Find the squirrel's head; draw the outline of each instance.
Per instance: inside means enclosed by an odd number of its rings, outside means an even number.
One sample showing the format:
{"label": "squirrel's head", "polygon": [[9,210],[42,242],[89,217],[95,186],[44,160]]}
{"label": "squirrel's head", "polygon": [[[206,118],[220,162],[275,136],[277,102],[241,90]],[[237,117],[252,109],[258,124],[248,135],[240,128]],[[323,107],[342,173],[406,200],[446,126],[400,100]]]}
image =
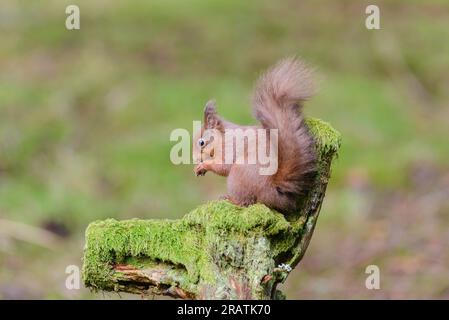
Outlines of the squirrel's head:
{"label": "squirrel's head", "polygon": [[221,154],[222,144],[222,137],[224,133],[223,120],[218,115],[216,111],[216,104],[214,100],[209,100],[204,109],[204,122],[200,131],[195,136],[193,142],[193,153],[195,161],[198,163],[206,160],[215,159]]}

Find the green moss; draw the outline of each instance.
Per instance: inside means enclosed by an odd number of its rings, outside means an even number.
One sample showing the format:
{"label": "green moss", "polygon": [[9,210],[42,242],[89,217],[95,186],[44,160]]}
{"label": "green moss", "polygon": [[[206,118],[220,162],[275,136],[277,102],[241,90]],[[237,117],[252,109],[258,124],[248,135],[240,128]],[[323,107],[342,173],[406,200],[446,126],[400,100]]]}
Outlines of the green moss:
{"label": "green moss", "polygon": [[[148,261],[160,261],[185,268],[190,283],[196,283],[200,280],[213,283],[215,279],[213,265],[220,259],[219,255],[228,253],[227,261],[231,264],[239,263],[243,265],[243,260],[235,254],[241,249],[250,250],[254,243],[263,238],[267,239],[277,237],[276,245],[271,248],[272,255],[275,256],[293,245],[296,232],[280,213],[268,209],[265,205],[258,204],[245,208],[238,207],[226,201],[212,201],[195,209],[180,220],[144,220],[134,219],[122,221],[111,219],[91,223],[87,228],[83,275],[86,286],[94,288],[110,290],[114,279],[114,273],[112,269],[113,264],[130,263],[137,266],[142,266]],[[143,260],[137,259],[144,256]]]}
{"label": "green moss", "polygon": [[341,134],[336,130],[328,123],[319,119],[315,118],[307,118],[306,122],[312,135],[315,137],[317,145],[317,149],[320,155],[324,155],[329,153],[337,154],[339,149],[341,145]]}
{"label": "green moss", "polygon": [[86,232],[86,247],[83,273],[86,285],[92,287],[101,287],[109,282],[112,278],[111,265],[123,263],[131,257],[143,257],[154,260],[164,261],[174,264],[181,264],[187,269],[192,278],[197,277],[196,264],[199,256],[200,240],[193,232],[185,227],[180,221],[157,220],[141,220],[135,219],[123,221],[117,221],[113,219],[91,223]]}

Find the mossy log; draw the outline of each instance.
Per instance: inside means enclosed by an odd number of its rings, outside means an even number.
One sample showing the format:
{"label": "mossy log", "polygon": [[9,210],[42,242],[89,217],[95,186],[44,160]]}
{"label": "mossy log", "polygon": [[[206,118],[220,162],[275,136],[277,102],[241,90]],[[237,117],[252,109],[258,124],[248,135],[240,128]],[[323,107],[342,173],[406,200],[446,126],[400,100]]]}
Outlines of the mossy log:
{"label": "mossy log", "polygon": [[329,178],[331,163],[340,146],[340,134],[328,124],[318,119],[307,119],[310,132],[315,136],[319,161],[319,174],[314,187],[303,201],[302,210],[293,216],[285,217],[261,204],[257,204],[244,208],[236,206],[226,201],[213,201],[199,207],[177,220],[146,220],[134,219],[123,221],[111,219],[91,223],[86,230],[86,242],[84,255],[83,276],[85,285],[94,290],[101,290],[149,295],[155,294],[187,299],[276,299],[283,298],[282,293],[276,289],[277,284],[285,281],[289,273],[301,260],[307,248],[315,227]]}

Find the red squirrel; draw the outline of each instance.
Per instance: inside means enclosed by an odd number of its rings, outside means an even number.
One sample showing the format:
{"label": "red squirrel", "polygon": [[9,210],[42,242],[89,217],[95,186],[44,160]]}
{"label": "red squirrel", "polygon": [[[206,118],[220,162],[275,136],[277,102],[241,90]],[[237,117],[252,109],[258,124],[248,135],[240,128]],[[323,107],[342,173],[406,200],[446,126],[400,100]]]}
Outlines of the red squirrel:
{"label": "red squirrel", "polygon": [[[227,177],[227,194],[224,198],[239,206],[248,206],[257,202],[284,214],[288,214],[296,212],[300,209],[301,201],[313,185],[317,172],[317,158],[314,139],[309,132],[302,113],[303,103],[311,97],[315,92],[312,76],[312,71],[302,60],[295,58],[287,58],[279,62],[260,77],[256,84],[252,100],[253,113],[256,119],[260,122],[260,126],[241,126],[225,120],[217,114],[214,100],[208,102],[204,110],[204,122],[200,131],[194,139],[193,147],[194,159],[197,164],[194,169],[196,176],[203,175],[208,171]],[[245,150],[238,154],[234,142],[229,139],[225,139],[227,130],[240,129],[247,133],[251,131],[277,129],[277,146],[276,151],[277,159],[277,171],[269,175],[260,173],[260,169],[264,166],[258,161],[254,163],[238,162],[237,159],[248,160],[254,151],[249,151],[248,146],[252,144],[259,146],[267,141],[260,141],[260,136],[247,134],[244,144]],[[267,134],[270,151],[276,145],[269,143],[275,141]],[[226,152],[232,152],[231,156],[225,161]],[[213,131],[216,135],[205,135],[209,131]],[[232,147],[227,149],[232,142]]]}

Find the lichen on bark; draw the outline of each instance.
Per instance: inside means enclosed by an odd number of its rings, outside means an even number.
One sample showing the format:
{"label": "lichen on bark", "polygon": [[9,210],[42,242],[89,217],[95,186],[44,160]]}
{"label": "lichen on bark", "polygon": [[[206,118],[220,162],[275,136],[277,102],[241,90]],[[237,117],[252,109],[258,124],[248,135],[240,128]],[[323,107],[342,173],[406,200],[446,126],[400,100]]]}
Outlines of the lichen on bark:
{"label": "lichen on bark", "polygon": [[320,170],[315,187],[304,202],[304,208],[296,215],[287,219],[281,214],[261,204],[257,204],[247,207],[238,207],[227,201],[212,201],[199,207],[177,220],[148,220],[134,219],[122,221],[111,219],[92,222],[86,230],[86,240],[83,269],[83,277],[85,285],[95,290],[122,291],[144,294],[149,293],[163,294],[176,297],[200,299],[210,298],[219,299],[267,299],[281,296],[276,290],[276,285],[286,279],[288,271],[277,266],[287,264],[293,267],[299,262],[306,249],[315,225],[329,176],[331,162],[341,143],[339,133],[328,124],[318,119],[308,119],[307,124],[316,141]]}

